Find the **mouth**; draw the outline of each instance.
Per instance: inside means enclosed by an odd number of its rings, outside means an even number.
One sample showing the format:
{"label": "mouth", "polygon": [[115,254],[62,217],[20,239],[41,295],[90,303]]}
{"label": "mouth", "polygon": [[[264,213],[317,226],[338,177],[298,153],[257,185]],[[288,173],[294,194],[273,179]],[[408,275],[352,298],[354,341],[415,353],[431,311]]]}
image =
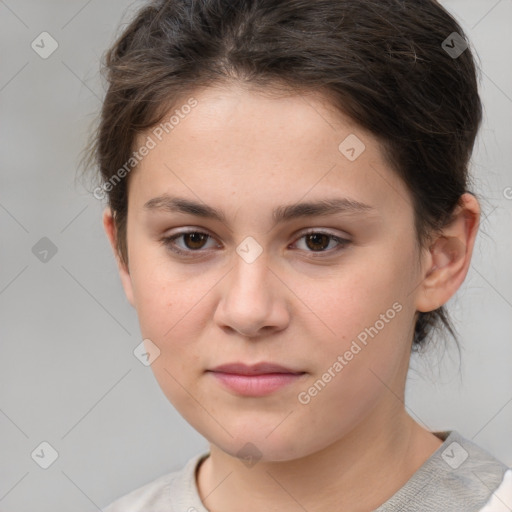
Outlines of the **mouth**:
{"label": "mouth", "polygon": [[283,374],[300,374],[305,372],[291,369],[281,365],[267,362],[261,362],[256,364],[250,365],[240,362],[236,362],[234,363],[229,363],[218,366],[208,371],[220,372],[229,374],[246,375],[261,375],[278,373]]}
{"label": "mouth", "polygon": [[243,363],[233,363],[221,365],[207,371],[222,385],[231,391],[239,395],[246,396],[263,396],[268,395],[298,380],[304,376],[307,372],[291,369],[280,365],[264,362],[253,365],[247,365]]}

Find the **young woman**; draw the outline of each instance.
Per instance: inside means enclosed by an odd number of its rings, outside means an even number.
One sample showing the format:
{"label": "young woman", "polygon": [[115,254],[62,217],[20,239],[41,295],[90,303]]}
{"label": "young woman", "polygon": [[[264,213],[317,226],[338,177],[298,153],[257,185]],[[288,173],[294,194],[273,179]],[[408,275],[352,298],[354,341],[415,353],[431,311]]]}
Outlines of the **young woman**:
{"label": "young woman", "polygon": [[144,339],[144,355],[165,395],[183,416],[210,444],[209,450],[192,458],[183,469],[160,477],[110,504],[106,512],[362,511],[507,511],[512,505],[512,470],[454,430],[429,432],[404,411],[404,392],[411,351],[426,345],[435,326],[452,327],[443,305],[456,293],[468,272],[480,216],[479,202],[468,189],[468,163],[482,116],[474,62],[461,27],[435,0],[165,0],[144,5],[106,56],[108,87],[93,151],[103,179],[93,194],[109,201],[102,220],[116,257],[126,297],[136,309]]}

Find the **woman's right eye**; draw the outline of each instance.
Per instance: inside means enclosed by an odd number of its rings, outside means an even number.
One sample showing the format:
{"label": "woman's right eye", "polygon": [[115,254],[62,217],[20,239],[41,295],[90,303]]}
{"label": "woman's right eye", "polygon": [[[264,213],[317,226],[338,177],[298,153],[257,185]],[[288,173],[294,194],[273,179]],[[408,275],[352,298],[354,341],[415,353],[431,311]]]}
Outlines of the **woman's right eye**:
{"label": "woman's right eye", "polygon": [[[195,252],[200,252],[200,250],[204,248],[205,242],[212,238],[210,234],[194,230],[181,232],[168,237],[164,237],[161,241],[168,249],[178,254],[189,256]],[[179,247],[175,240],[183,237],[184,247]]]}

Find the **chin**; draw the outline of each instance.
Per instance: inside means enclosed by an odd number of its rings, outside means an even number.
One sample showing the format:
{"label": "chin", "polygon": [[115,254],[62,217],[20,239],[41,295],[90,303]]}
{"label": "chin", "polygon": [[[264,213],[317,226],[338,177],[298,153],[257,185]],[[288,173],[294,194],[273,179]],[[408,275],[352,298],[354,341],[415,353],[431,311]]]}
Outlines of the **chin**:
{"label": "chin", "polygon": [[273,431],[271,427],[263,429],[249,426],[240,431],[227,428],[234,437],[227,435],[221,437],[215,436],[204,436],[219,449],[233,457],[238,458],[249,466],[258,462],[282,462],[294,460],[311,454],[321,447],[305,444],[303,435],[300,431],[292,432],[284,428],[279,432],[280,426]]}

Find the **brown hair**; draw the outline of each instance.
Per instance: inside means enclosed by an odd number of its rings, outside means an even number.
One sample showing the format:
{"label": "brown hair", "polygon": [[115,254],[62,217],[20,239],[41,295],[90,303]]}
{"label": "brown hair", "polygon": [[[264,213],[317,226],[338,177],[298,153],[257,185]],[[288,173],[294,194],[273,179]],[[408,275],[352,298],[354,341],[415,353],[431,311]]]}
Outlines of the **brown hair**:
{"label": "brown hair", "polygon": [[[335,107],[376,136],[381,143],[387,159],[409,189],[414,209],[418,247],[425,247],[432,232],[446,225],[462,194],[467,192],[469,160],[482,115],[474,60],[461,27],[445,9],[432,0],[161,0],[149,3],[140,10],[106,54],[104,65],[108,86],[98,127],[91,140],[90,155],[100,170],[102,196],[106,194],[115,219],[118,251],[123,262],[127,264],[126,230],[128,178],[111,181],[131,157],[136,136],[160,122],[170,107],[197,88],[236,80],[249,86],[300,92],[310,90],[323,92]],[[453,328],[443,306],[433,311],[418,314],[412,349],[420,349],[433,327],[445,326],[457,341]],[[449,48],[459,49],[460,56],[446,50],[446,40]]]}

